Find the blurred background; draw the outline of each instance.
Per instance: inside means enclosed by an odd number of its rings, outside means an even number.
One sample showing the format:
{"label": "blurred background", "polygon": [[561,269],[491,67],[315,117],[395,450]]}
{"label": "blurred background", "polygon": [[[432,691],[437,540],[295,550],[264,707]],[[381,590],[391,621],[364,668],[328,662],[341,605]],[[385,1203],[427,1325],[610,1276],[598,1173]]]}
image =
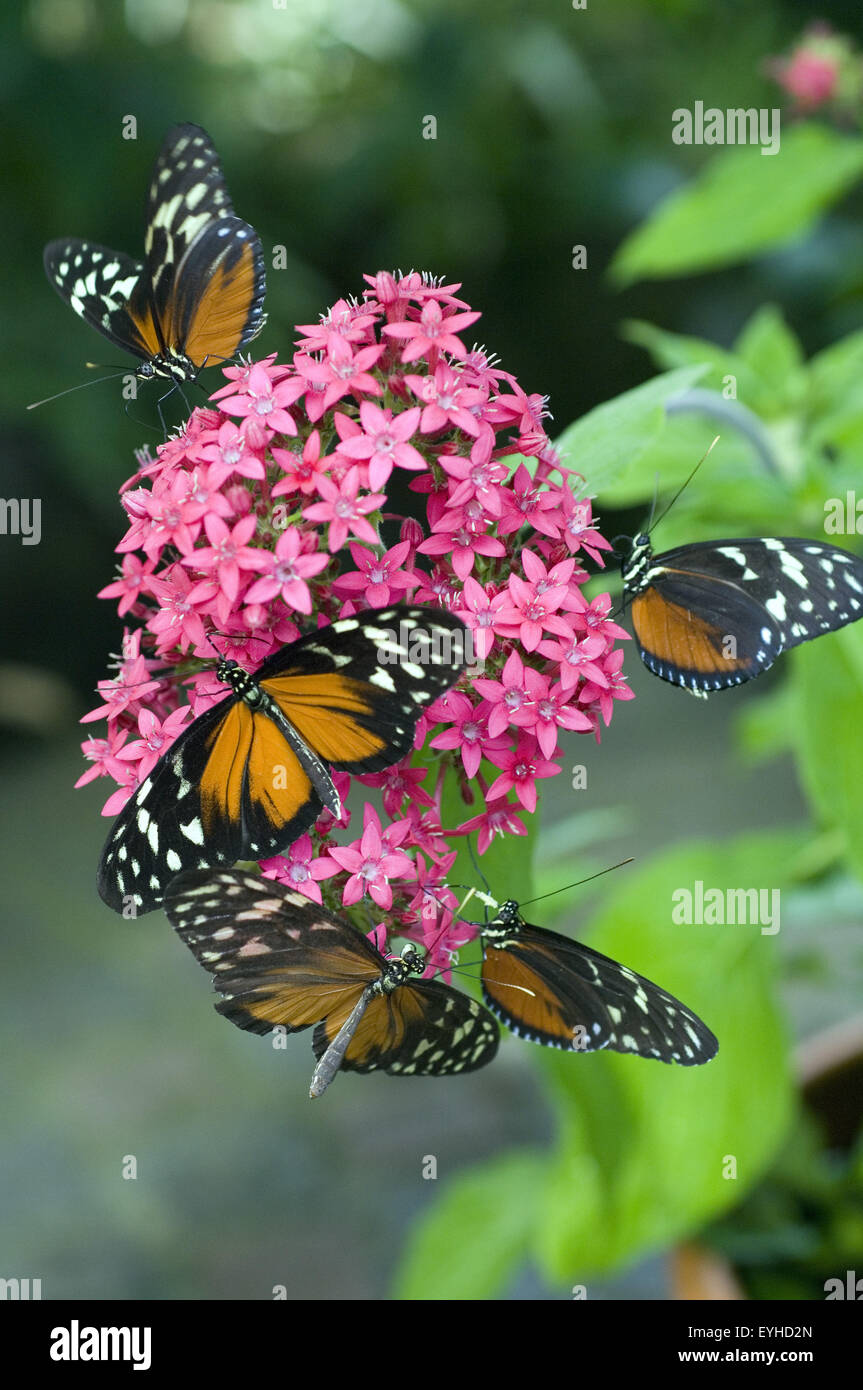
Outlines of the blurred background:
{"label": "blurred background", "polygon": [[[0,1277],[42,1278],[43,1298],[258,1298],[371,1299],[445,1296],[425,1244],[439,1189],[514,1152],[557,1153],[567,1077],[530,1046],[508,1039],[493,1069],[448,1083],[343,1076],[316,1106],[306,1101],[310,1051],[301,1041],[284,1053],[227,1027],[211,1010],[209,984],[158,913],[138,925],[117,920],[95,894],[105,784],[71,790],[82,769],[78,721],[121,638],[115,606],[94,596],[114,576],[114,547],[124,527],[116,490],[133,469],[133,450],[160,437],[145,394],[124,411],[115,382],[28,411],[26,405],[86,379],[86,360],[114,364],[118,355],[63,305],[42,274],[42,245],[68,233],[141,254],[144,192],[159,144],[173,122],[197,121],[215,138],[236,210],[288,256],[285,270],[268,269],[268,323],[259,350],[289,354],[296,324],[312,322],[337,298],[363,292],[363,273],[414,266],[463,284],[464,297],[484,314],[475,334],[530,391],[550,395],[554,436],[587,411],[668,367],[621,325],[636,319],[729,348],[764,303],[776,304],[807,359],[859,329],[863,280],[863,189],[847,189],[803,237],[709,272],[658,278],[608,275],[616,249],[666,195],[695,177],[713,151],[671,143],[671,112],[680,106],[776,107],[786,98],[765,69],[821,11],[799,0],[711,5],[705,0],[618,0],[577,10],[563,0],[285,0],[31,0],[1,13],[5,348],[0,495],[42,498],[41,544],[1,535],[0,756],[5,957],[0,979],[0,1088],[2,1092]],[[652,1225],[607,1268],[578,1246],[540,1256],[477,1219],[470,1240],[500,1248],[496,1279],[486,1270],[456,1296],[560,1299],[585,1280],[591,1297],[673,1297],[698,1245],[714,1274],[756,1297],[823,1297],[823,1280],[863,1253],[860,1164],[849,1166],[854,1123],[838,1138],[800,1118],[788,1078],[800,1072],[791,1046],[841,1024],[842,1101],[860,1085],[853,1061],[863,971],[859,877],[830,845],[822,805],[777,730],[787,714],[781,669],[741,691],[696,703],[650,677],[628,648],[625,669],[638,698],[618,709],[599,749],[571,735],[565,749],[589,770],[587,793],[560,776],[545,791],[542,887],[554,887],[630,854],[646,864],[697,837],[720,864],[726,840],[778,830],[777,862],[811,856],[775,942],[767,938],[784,1100],[753,1090],[742,1110],[772,1115],[740,1194]],[[597,502],[607,536],[638,526],[653,489],[653,468],[646,484]],[[578,931],[610,900],[608,882],[546,911],[536,920]],[[686,1000],[716,1026],[715,982],[708,967]],[[860,42],[859,5],[833,0],[830,23]],[[638,1202],[676,1180],[647,1157]],[[740,1037],[759,1050],[759,1018],[745,1014]],[[561,1191],[577,1188],[584,1170],[558,1170]],[[572,246],[586,247],[587,269],[572,269]],[[121,137],[127,115],[137,118],[137,141]],[[437,1158],[437,1180],[422,1178],[425,1156]],[[427,115],[437,118],[437,139],[422,138]],[[634,1059],[554,1059],[572,1066]],[[128,1155],[137,1158],[137,1179],[121,1176]],[[471,1251],[453,1250],[450,1259],[471,1269]],[[733,1126],[717,1142],[738,1153]],[[651,956],[627,962],[652,976]],[[856,768],[856,748],[836,751]]]}

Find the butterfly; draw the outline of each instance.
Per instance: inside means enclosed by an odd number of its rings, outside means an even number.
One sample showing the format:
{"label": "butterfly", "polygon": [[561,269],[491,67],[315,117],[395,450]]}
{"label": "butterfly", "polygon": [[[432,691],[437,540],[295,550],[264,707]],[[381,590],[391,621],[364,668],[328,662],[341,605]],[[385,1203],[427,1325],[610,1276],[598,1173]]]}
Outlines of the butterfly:
{"label": "butterfly", "polygon": [[217,153],[206,131],[189,123],[175,126],[167,134],[153,170],[146,209],[145,258],[143,262],[89,241],[69,237],[50,242],[43,253],[48,280],[74,311],[112,343],[142,360],[135,375],[142,381],[160,377],[179,384],[194,380],[202,366],[231,358],[259,333],[264,324],[265,271],[261,242],[254,228],[234,215]]}
{"label": "butterfly", "polygon": [[688,1066],[711,1061],[718,1049],[718,1040],[697,1015],[668,992],[623,965],[575,940],[526,923],[515,900],[498,903],[480,892],[478,897],[497,912],[486,924],[472,923],[481,933],[483,955],[481,977],[483,997],[491,1012],[519,1037],[545,1046],[587,1052],[606,1049]]}
{"label": "butterfly", "polygon": [[782,651],[863,617],[863,560],[832,545],[801,538],[748,538],[688,544],[654,556],[647,533],[628,541],[621,564],[625,600],[631,600],[632,623],[642,660],[654,674],[699,696],[750,680],[769,668]]}
{"label": "butterfly", "polygon": [[233,661],[221,659],[215,674],[232,692],[193,721],[166,752],[123,809],[110,832],[100,862],[97,885],[104,902],[130,917],[157,908],[171,876],[184,870],[266,857],[282,852],[328,808],[337,817],[342,809],[329,769],[350,773],[376,773],[412,751],[417,722],[425,706],[454,685],[464,667],[466,629],[448,612],[402,605],[339,620],[279,649],[252,675]]}
{"label": "butterfly", "polygon": [[391,1075],[442,1076],[476,1070],[492,1061],[499,1044],[499,1025],[478,1001],[438,981],[419,979],[425,964],[416,948],[407,944],[399,959],[388,959],[353,925],[283,886],[242,871],[190,871],[173,879],[164,903],[171,923],[202,966],[213,974],[215,987],[222,996],[215,1009],[240,1028],[264,1035],[277,1026],[294,1033],[316,1024],[312,1047],[318,1060],[309,1094],[313,1098],[322,1094],[339,1070],[366,1072],[382,1070]]}

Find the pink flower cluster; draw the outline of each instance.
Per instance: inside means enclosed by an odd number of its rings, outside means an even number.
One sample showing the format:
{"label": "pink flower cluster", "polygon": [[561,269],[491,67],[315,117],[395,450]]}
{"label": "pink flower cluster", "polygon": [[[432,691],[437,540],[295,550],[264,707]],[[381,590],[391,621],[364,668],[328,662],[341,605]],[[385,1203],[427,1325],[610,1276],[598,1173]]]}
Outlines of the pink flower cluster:
{"label": "pink flower cluster", "polygon": [[[445,882],[455,857],[452,838],[475,833],[482,854],[496,835],[527,833],[522,814],[536,810],[537,784],[561,771],[560,731],[601,732],[616,700],[632,698],[621,672],[623,631],[611,620],[609,595],[585,600],[583,555],[601,565],[610,546],[596,528],[589,499],[577,495],[581,479],[562,466],[545,432],[545,400],[524,390],[481,349],[468,350],[461,335],[480,317],[447,286],[419,274],[371,276],[361,301],[339,301],[318,324],[304,326],[290,365],[268,360],[225,368],[227,384],[142,466],[120,492],[130,527],[118,546],[122,572],[99,596],[115,600],[129,624],[117,675],[99,684],[103,702],[84,721],[108,718],[107,736],[82,745],[92,765],[78,784],[104,774],[119,783],[103,810],[113,816],[189,721],[227,693],[214,678],[213,663],[222,654],[251,669],[304,628],[403,601],[450,609],[472,633],[476,664],[454,689],[425,710],[417,731],[416,756],[360,783],[380,789],[384,819],[366,803],[361,834],[344,845],[335,836],[352,822],[349,808],[337,824],[329,812],[284,854],[263,863],[263,871],[319,902],[350,908],[365,899],[430,950],[429,969],[448,968],[449,952],[472,933],[453,919],[456,898]],[[446,776],[457,777],[467,810],[460,825],[441,825],[441,790]],[[401,473],[415,498],[414,517],[388,510],[391,485]],[[352,779],[336,778],[343,803]]]}

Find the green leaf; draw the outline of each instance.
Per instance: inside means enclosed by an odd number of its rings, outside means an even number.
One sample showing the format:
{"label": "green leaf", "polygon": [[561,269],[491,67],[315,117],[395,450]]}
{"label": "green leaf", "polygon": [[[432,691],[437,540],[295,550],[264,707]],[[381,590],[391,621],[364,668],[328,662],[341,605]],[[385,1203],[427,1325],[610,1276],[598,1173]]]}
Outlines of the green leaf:
{"label": "green leaf", "polygon": [[[851,455],[849,461],[855,482],[859,477],[859,455],[863,442],[863,330],[852,334],[818,353],[809,363],[809,387],[807,408],[811,424],[811,445],[818,450],[830,445],[834,451],[844,449]],[[841,495],[843,488],[836,488],[837,495]]]}
{"label": "green leaf", "polygon": [[[614,1270],[652,1249],[665,1247],[714,1214],[736,1203],[769,1163],[787,1123],[791,1095],[785,1031],[774,996],[775,948],[758,925],[674,925],[671,920],[672,893],[701,879],[706,888],[783,888],[791,879],[805,836],[794,832],[749,835],[721,845],[692,844],[663,855],[637,874],[623,873],[588,942],[672,991],[703,1017],[720,1039],[720,1053],[709,1065],[688,1069],[603,1053],[580,1056],[543,1052],[538,1059],[550,1085],[561,1136],[546,1179],[536,1230],[535,1255],[548,1280],[556,1282]],[[722,1176],[729,1154],[737,1160],[737,1180]]]}
{"label": "green leaf", "polygon": [[794,680],[785,681],[742,707],[738,713],[735,729],[735,745],[749,763],[761,763],[784,754],[793,749],[795,724],[798,710],[797,689]]}
{"label": "green leaf", "polygon": [[765,471],[749,438],[729,423],[720,423],[716,417],[694,411],[672,415],[661,435],[600,492],[599,506],[625,507],[640,503],[648,505],[659,488],[658,514],[692,472],[718,433],[720,439],[663,524],[660,550],[676,542],[667,538],[672,530],[679,532],[680,543],[721,534],[716,526],[737,528],[725,534],[770,534],[775,531],[778,517],[790,507],[785,483]]}
{"label": "green leaf", "polygon": [[773,305],[764,305],[753,314],[735,343],[735,351],[746,364],[761,377],[774,396],[774,413],[783,408],[790,409],[801,405],[806,389],[806,374],[803,354],[799,341],[787,325],[779,309]]}
{"label": "green leaf", "polygon": [[812,358],[809,365],[810,383],[810,411],[817,416],[834,410],[844,402],[850,392],[863,390],[863,329],[849,335],[821,351]]}
{"label": "green leaf", "polygon": [[863,629],[854,623],[814,642],[804,644],[792,653],[799,694],[799,715],[794,727],[798,769],[807,792],[824,824],[843,831],[848,867],[863,880],[863,741],[860,732],[863,703]]}
{"label": "green leaf", "polygon": [[737,263],[802,235],[812,227],[821,213],[841,198],[863,174],[863,140],[814,124],[802,124],[782,134],[780,151],[774,156],[763,156],[758,146],[732,147],[710,157],[696,179],[661,202],[645,223],[626,239],[612,263],[611,274],[622,286],[644,278],[665,278],[691,274]]}
{"label": "green leaf", "polygon": [[413,1230],[397,1274],[392,1297],[398,1300],[479,1300],[494,1298],[524,1261],[544,1180],[545,1159],[541,1154],[518,1152],[507,1154],[452,1182]]}
{"label": "green leaf", "polygon": [[700,385],[722,392],[729,377],[735,378],[737,398],[744,401],[753,410],[761,412],[763,408],[764,387],[756,371],[739,355],[707,340],[669,332],[642,320],[629,320],[622,325],[622,336],[627,340],[646,349],[660,369],[669,370],[693,364],[707,364],[707,369]]}
{"label": "green leaf", "polygon": [[590,494],[600,493],[636,461],[649,444],[657,440],[666,424],[665,405],[669,399],[687,390],[706,373],[707,365],[691,365],[661,375],[596,407],[567,428],[555,442],[563,464],[583,475]]}

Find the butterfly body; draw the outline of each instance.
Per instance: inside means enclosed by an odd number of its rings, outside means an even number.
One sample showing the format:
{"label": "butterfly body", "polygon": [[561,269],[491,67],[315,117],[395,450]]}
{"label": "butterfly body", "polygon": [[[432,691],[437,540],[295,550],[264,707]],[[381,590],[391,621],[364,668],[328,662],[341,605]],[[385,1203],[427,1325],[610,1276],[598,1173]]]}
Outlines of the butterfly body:
{"label": "butterfly body", "polygon": [[481,976],[483,997],[490,1011],[519,1037],[549,1047],[577,1051],[613,1050],[682,1065],[696,1065],[712,1059],[719,1044],[703,1022],[676,998],[627,967],[566,936],[526,923],[517,902],[511,899],[498,906],[496,915],[489,923],[475,924],[481,933],[483,953]]}
{"label": "butterfly body", "polygon": [[263,1035],[277,1027],[291,1033],[315,1026],[313,1048],[317,1061],[311,1095],[321,1095],[338,1070],[385,1071],[391,1075],[448,1075],[475,1070],[491,1061],[497,1049],[500,1029],[479,1002],[435,980],[419,979],[425,962],[413,946],[407,945],[399,959],[388,959],[350,923],[283,886],[240,870],[189,871],[171,882],[165,908],[178,933],[202,966],[212,973],[221,998],[215,1008],[239,1028]]}
{"label": "butterfly body", "polygon": [[[410,753],[421,708],[455,684],[464,666],[464,625],[445,611],[399,606],[338,621],[278,650],[254,674],[225,659],[216,668],[231,692],[189,724],[128,801],[109,835],[100,862],[98,884],[102,899],[118,912],[138,915],[159,906],[170,879],[180,871],[272,856],[289,847],[327,808],[337,817],[342,809],[330,770],[373,774]],[[424,662],[415,661],[419,633],[426,637]]]}
{"label": "butterfly body", "polygon": [[655,555],[646,533],[631,540],[621,566],[625,597],[631,604],[632,621],[642,660],[655,675],[700,696],[750,680],[769,668],[781,652],[863,617],[863,559],[831,545],[802,538],[775,537],[731,539],[686,545]]}
{"label": "butterfly body", "polygon": [[186,123],[169,130],[154,168],[147,203],[144,261],[89,241],[71,237],[53,241],[45,247],[44,264],[49,281],[74,311],[112,343],[142,360],[135,374],[141,382],[159,378],[177,384],[194,381],[202,367],[230,359],[259,333],[264,324],[265,271],[262,246],[254,228],[234,214],[217,154],[208,134],[200,127]]}

